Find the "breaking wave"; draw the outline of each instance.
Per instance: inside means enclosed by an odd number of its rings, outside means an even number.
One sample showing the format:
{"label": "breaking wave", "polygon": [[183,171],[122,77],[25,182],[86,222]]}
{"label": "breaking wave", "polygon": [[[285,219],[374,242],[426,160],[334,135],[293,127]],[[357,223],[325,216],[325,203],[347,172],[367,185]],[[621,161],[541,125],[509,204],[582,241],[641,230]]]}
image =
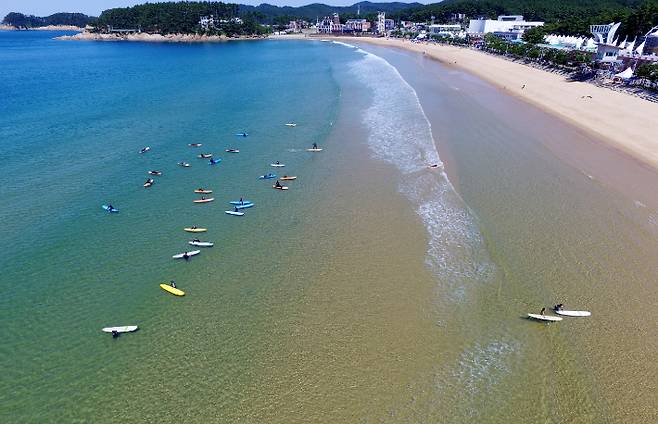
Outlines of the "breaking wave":
{"label": "breaking wave", "polygon": [[[369,130],[368,143],[374,156],[396,166],[404,176],[399,189],[410,201],[425,224],[429,238],[426,263],[439,279],[439,287],[445,289],[444,295],[455,301],[463,300],[474,282],[484,282],[491,278],[494,267],[487,253],[475,219],[448,179],[437,151],[431,130],[431,125],[424,112],[415,91],[402,77],[396,69],[381,57],[356,49],[365,56],[351,65],[351,73],[373,91],[372,103],[363,113],[363,120]],[[429,164],[438,165],[430,170]]]}

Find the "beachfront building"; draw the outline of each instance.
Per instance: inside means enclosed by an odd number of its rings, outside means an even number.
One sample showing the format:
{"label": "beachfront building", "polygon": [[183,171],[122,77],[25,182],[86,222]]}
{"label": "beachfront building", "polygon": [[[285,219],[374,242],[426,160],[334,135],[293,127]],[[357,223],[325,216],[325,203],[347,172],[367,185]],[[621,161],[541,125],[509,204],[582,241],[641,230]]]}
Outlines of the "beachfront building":
{"label": "beachfront building", "polygon": [[348,19],[345,24],[344,28],[344,32],[365,32],[369,31],[371,27],[371,23],[365,19]]}
{"label": "beachfront building", "polygon": [[309,24],[307,21],[301,20],[291,20],[287,26],[286,27],[286,32],[289,33],[301,33],[303,29],[305,29],[309,28]]}
{"label": "beachfront building", "polygon": [[428,31],[430,35],[441,37],[449,38],[453,38],[459,35],[462,31],[461,25],[457,24],[433,24],[429,26]]}
{"label": "beachfront building", "polygon": [[597,47],[596,55],[595,58],[598,62],[611,63],[617,62],[619,53],[622,48],[619,44],[615,34],[621,23],[611,23],[604,25],[591,25],[590,30],[594,37]]}
{"label": "beachfront building", "polygon": [[386,18],[385,17],[385,12],[378,12],[376,29],[377,33],[382,34],[386,33],[385,22]]}
{"label": "beachfront building", "polygon": [[327,16],[317,23],[317,27],[318,33],[330,34],[343,33],[344,27],[340,22],[339,14],[335,13],[331,16]]}
{"label": "beachfront building", "polygon": [[636,49],[639,55],[650,57],[658,57],[658,25],[650,30],[643,38],[644,38],[641,44],[641,48]]}
{"label": "beachfront building", "polygon": [[544,25],[543,21],[525,21],[523,16],[519,15],[500,15],[497,20],[485,19],[476,19],[469,22],[468,34],[475,35],[482,35],[491,33],[507,40],[513,41],[521,39],[524,32],[529,29]]}
{"label": "beachfront building", "polygon": [[618,46],[606,44],[600,43],[602,44],[598,44],[595,59],[600,62],[617,62],[620,50]]}

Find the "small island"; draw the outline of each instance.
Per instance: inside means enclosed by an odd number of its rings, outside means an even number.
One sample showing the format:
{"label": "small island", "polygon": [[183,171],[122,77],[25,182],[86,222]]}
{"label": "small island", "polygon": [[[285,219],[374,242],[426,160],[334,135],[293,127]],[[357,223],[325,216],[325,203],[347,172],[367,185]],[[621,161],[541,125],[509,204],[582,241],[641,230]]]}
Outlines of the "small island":
{"label": "small island", "polygon": [[81,30],[96,18],[94,18],[81,13],[56,13],[45,17],[41,17],[32,15],[27,15],[15,12],[11,12],[4,17],[0,25],[0,29],[11,30]]}

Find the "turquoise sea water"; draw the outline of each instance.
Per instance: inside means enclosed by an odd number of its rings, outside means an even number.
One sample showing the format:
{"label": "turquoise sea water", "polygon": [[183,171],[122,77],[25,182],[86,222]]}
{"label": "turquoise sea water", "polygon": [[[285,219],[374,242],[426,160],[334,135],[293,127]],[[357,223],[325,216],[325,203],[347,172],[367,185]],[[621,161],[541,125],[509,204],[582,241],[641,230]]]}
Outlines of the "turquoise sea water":
{"label": "turquoise sea water", "polygon": [[[191,302],[197,288],[216,311],[205,319],[209,326],[233,328],[227,333],[257,337],[259,292],[269,288],[261,276],[276,272],[277,259],[291,243],[291,237],[277,240],[279,227],[295,229],[295,208],[311,186],[312,174],[286,194],[270,189],[271,181],[258,181],[257,176],[270,172],[303,174],[312,168],[315,158],[304,150],[314,141],[323,146],[336,112],[339,92],[324,50],[316,43],[230,43],[215,45],[73,43],[51,40],[53,33],[5,32],[0,34],[1,96],[0,100],[1,220],[4,228],[0,241],[3,296],[1,310],[4,338],[1,355],[7,372],[2,380],[3,414],[16,418],[63,417],[81,402],[90,404],[98,385],[111,385],[126,377],[128,385],[133,367],[144,369],[143,355],[157,355],[158,349],[125,335],[119,347],[99,332],[103,326],[139,324],[144,334],[158,327],[157,338],[176,338],[191,321],[172,308],[172,299],[161,295],[157,283],[174,279],[189,295],[180,302],[182,308],[205,308]],[[193,224],[210,228],[201,238],[217,243],[189,263],[174,262],[170,255],[192,249],[182,228]],[[226,217],[227,202],[243,196],[257,202],[244,218]],[[202,186],[214,189],[215,203],[195,206],[193,189]],[[141,187],[151,168],[164,173],[149,190]],[[212,167],[195,155],[210,151],[224,160]],[[234,357],[237,383],[245,377],[246,362]],[[183,365],[189,353],[175,350],[168,359]],[[99,205],[111,202],[121,213],[107,216]],[[277,159],[288,166],[277,171],[268,165]],[[193,165],[185,170],[175,164],[184,159]],[[333,51],[338,60],[349,53],[346,49]],[[226,304],[237,299],[251,300],[245,305]],[[223,153],[225,148],[240,148],[240,154]],[[300,125],[292,129],[282,125],[292,120]],[[144,145],[153,149],[144,155],[137,154]],[[192,142],[203,142],[203,148],[187,147]],[[248,355],[247,348],[230,355]],[[233,136],[245,130],[247,138]],[[219,361],[226,367],[228,355]],[[209,289],[224,285],[224,291]],[[145,349],[136,353],[136,343]],[[247,329],[231,325],[241,322]]]}

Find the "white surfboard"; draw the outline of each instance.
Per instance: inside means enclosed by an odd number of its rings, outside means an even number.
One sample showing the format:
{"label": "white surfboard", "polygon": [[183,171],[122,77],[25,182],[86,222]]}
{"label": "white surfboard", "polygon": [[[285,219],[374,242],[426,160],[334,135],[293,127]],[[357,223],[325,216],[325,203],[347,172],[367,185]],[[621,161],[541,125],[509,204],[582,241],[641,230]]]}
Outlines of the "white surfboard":
{"label": "white surfboard", "polygon": [[174,255],[171,258],[178,259],[184,258],[185,254],[186,253],[188,257],[194,256],[199,254],[200,252],[200,250],[194,250],[196,251],[191,251]]}
{"label": "white surfboard", "polygon": [[308,150],[306,151],[313,152],[320,152],[324,149],[320,148],[310,148],[305,150]]}
{"label": "white surfboard", "polygon": [[271,163],[273,164],[270,164],[270,166],[275,167],[285,167],[285,164],[277,163],[279,164],[275,163]]}
{"label": "white surfboard", "polygon": [[533,319],[544,321],[548,321],[552,322],[561,321],[563,318],[555,316],[545,315],[536,314],[528,313],[527,316]]}
{"label": "white surfboard", "polygon": [[226,214],[236,216],[244,216],[245,214],[244,212],[228,211],[229,210],[225,211]]}
{"label": "white surfboard", "polygon": [[139,326],[119,326],[115,327],[107,327],[102,329],[103,332],[107,333],[111,333],[115,331],[118,333],[122,333],[133,332],[137,330]]}
{"label": "white surfboard", "polygon": [[214,245],[214,243],[213,242],[209,242],[199,241],[200,242],[192,241],[187,242],[191,245],[199,247],[213,247]]}
{"label": "white surfboard", "polygon": [[554,310],[555,313],[559,315],[573,317],[586,317],[591,316],[591,312],[587,311],[562,310]]}

